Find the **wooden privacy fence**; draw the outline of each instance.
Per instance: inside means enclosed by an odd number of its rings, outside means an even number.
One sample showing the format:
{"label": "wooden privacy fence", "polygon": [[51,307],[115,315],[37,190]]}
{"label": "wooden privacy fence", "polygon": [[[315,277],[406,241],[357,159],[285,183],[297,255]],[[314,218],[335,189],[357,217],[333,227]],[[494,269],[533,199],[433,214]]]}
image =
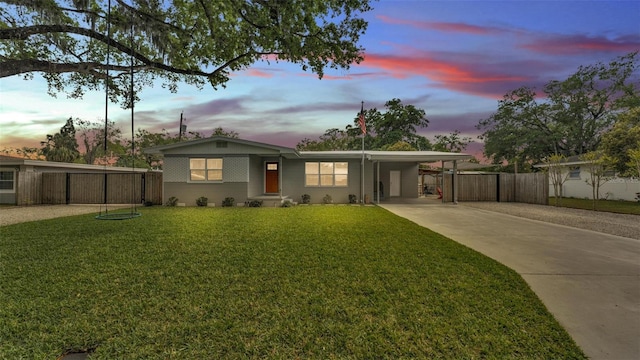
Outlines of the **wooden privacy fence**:
{"label": "wooden privacy fence", "polygon": [[19,194],[17,199],[18,205],[43,204],[138,204],[149,202],[155,204],[162,204],[162,173],[149,172],[144,173],[49,173],[24,172],[19,174]]}
{"label": "wooden privacy fence", "polygon": [[[500,174],[463,174],[457,175],[458,188],[456,188],[458,201],[483,201],[516,202],[548,205],[549,187],[548,178],[546,174],[542,173],[534,173],[516,174],[502,173]],[[452,174],[444,174],[443,191],[445,201],[453,202],[454,194],[452,187]]]}

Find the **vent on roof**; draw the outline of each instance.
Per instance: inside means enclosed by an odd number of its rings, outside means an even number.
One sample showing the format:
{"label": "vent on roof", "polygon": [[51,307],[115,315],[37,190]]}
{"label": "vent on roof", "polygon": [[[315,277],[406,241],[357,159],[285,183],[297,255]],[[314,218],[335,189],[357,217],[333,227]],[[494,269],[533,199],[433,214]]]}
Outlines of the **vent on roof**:
{"label": "vent on roof", "polygon": [[216,141],[216,148],[227,148],[228,144],[228,142],[226,141]]}

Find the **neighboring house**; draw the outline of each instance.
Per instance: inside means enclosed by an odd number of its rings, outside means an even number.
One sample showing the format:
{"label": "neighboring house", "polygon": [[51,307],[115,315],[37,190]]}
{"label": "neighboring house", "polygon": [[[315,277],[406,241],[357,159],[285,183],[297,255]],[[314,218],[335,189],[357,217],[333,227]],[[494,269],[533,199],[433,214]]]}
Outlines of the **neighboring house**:
{"label": "neighboring house", "polygon": [[[300,202],[303,194],[310,195],[311,203],[322,203],[325,196],[329,195],[335,203],[349,203],[349,195],[356,195],[358,201],[378,201],[382,198],[418,198],[418,164],[422,162],[464,160],[472,157],[466,154],[423,151],[299,151],[291,148],[238,139],[215,136],[207,138],[143,149],[145,153],[163,155],[163,197],[165,201],[171,197],[178,198],[178,203],[194,207],[197,198],[203,196],[218,207],[226,197],[233,197],[238,204],[251,200],[263,200],[266,206],[277,205],[285,200]],[[361,169],[364,152],[364,177]],[[378,193],[375,184],[380,184]]]}
{"label": "neighboring house", "polygon": [[[114,173],[131,172],[131,168],[113,167],[107,167],[100,165],[93,165],[35,160],[0,155],[0,204],[7,204],[18,205],[40,203],[37,199],[32,199],[33,196],[37,197],[37,190],[33,190],[39,187],[34,181],[34,175],[41,173],[106,173],[104,172]],[[146,172],[146,169],[134,169],[135,172]]]}
{"label": "neighboring house", "polygon": [[[592,199],[592,186],[586,182],[590,179],[588,163],[579,159],[577,156],[572,156],[561,164],[563,177],[567,177],[562,188],[562,196],[565,197]],[[617,177],[613,171],[605,175],[610,178],[606,183],[601,185],[599,192],[602,199],[616,200],[637,201],[637,194],[640,193],[640,178],[627,178]],[[551,197],[555,196],[554,188],[550,176],[549,193]],[[541,168],[548,168],[548,164],[539,164],[534,167]]]}

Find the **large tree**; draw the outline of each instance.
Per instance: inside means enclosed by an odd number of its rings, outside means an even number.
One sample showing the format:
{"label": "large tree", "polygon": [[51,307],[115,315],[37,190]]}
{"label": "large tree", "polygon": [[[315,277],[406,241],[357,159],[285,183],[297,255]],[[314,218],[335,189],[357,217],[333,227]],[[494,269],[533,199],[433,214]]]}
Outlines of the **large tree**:
{"label": "large tree", "polygon": [[80,156],[80,154],[76,138],[76,131],[73,118],[69,118],[61,128],[59,132],[52,135],[47,133],[46,140],[40,143],[42,146],[41,151],[47,161],[62,162],[75,162]]}
{"label": "large tree", "polygon": [[615,124],[611,130],[603,135],[600,150],[610,157],[616,159],[615,170],[620,174],[624,176],[634,176],[636,173],[636,169],[631,158],[631,151],[640,151],[640,105],[626,112],[620,114]]}
{"label": "large tree", "polygon": [[348,135],[346,131],[335,128],[327,129],[324,134],[320,136],[318,140],[314,140],[307,138],[305,138],[296,145],[297,150],[316,151],[324,151],[347,150],[351,150],[352,143],[354,139]]}
{"label": "large tree", "polygon": [[508,93],[499,102],[497,111],[489,117],[480,121],[477,128],[484,131],[480,138],[485,142],[485,155],[496,163],[515,160],[524,163],[538,162],[552,154],[562,155],[567,157],[584,154],[597,149],[604,133],[609,130],[616,119],[617,114],[638,105],[640,101],[638,78],[638,63],[637,52],[616,59],[607,64],[601,63],[580,67],[576,73],[562,81],[550,81],[544,88],[544,97],[538,98],[537,90],[527,87],[522,87]]}
{"label": "large tree", "polygon": [[1,0],[0,12],[0,77],[23,75],[28,78],[41,71],[48,82],[50,95],[64,90],[70,97],[81,97],[86,90],[102,88],[105,80],[111,89],[111,99],[128,105],[131,67],[135,73],[135,92],[159,79],[173,92],[180,82],[202,86],[208,81],[214,88],[225,85],[231,72],[242,70],[259,61],[285,61],[298,64],[322,77],[325,68],[346,68],[363,60],[363,49],[357,42],[368,26],[361,14],[370,10],[369,0],[306,0],[302,1],[232,0],[200,1],[168,0],[109,0]]}
{"label": "large tree", "polygon": [[460,137],[460,130],[456,130],[448,135],[435,135],[434,137],[435,141],[433,145],[433,150],[437,151],[454,152],[460,152],[464,151],[471,142],[473,142],[472,138],[468,137]]}
{"label": "large tree", "polygon": [[[407,148],[407,143],[413,150],[431,150],[431,143],[424,137],[416,133],[418,129],[427,127],[429,122],[425,115],[425,111],[412,105],[404,105],[400,99],[395,98],[385,103],[386,111],[382,112],[375,108],[365,110],[364,115],[367,132],[364,140],[366,149],[373,150],[383,150],[391,148],[398,149]],[[347,125],[344,130],[336,129],[328,129],[318,140],[304,139],[296,145],[298,150],[359,150],[362,146],[362,131],[359,125],[360,114],[356,114],[352,123]]]}
{"label": "large tree", "polygon": [[77,130],[77,137],[81,145],[81,158],[87,164],[94,164],[101,163],[106,164],[110,163],[110,159],[116,159],[125,152],[122,137],[122,132],[120,128],[116,127],[114,121],[108,121],[107,124],[91,121],[76,119],[75,123]]}

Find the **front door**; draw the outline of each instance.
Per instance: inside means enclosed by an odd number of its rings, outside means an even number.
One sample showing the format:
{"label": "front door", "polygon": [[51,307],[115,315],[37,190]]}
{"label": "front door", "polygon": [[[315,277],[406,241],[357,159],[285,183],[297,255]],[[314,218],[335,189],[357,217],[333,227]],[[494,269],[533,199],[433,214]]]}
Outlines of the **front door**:
{"label": "front door", "polygon": [[401,171],[393,170],[391,171],[390,172],[390,183],[389,196],[392,197],[396,196],[394,197],[400,196],[401,188],[400,183],[401,185]]}
{"label": "front door", "polygon": [[265,166],[265,193],[279,193],[279,162],[267,162]]}

